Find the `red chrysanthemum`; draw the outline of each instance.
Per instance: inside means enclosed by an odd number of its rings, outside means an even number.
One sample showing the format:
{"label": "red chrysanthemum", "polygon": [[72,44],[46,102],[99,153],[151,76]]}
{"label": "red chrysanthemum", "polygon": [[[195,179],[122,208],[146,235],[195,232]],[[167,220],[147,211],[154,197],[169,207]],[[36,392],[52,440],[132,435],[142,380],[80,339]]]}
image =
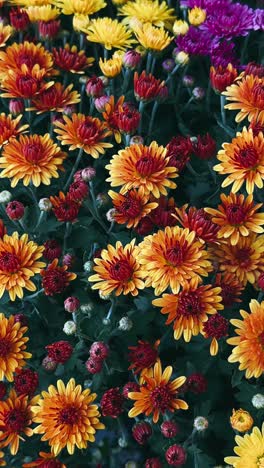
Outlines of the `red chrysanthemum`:
{"label": "red chrysanthemum", "polygon": [[58,34],[60,28],[61,22],[60,20],[52,19],[49,21],[38,21],[37,23],[39,35],[39,37],[45,40],[52,39]]}
{"label": "red chrysanthemum", "polygon": [[158,460],[160,459],[155,457],[151,458],[150,458],[145,461],[145,468],[162,468],[162,464],[160,460]]}
{"label": "red chrysanthemum", "polygon": [[82,201],[88,194],[88,187],[86,183],[82,180],[77,181],[76,179],[69,187],[69,195],[76,201]]}
{"label": "red chrysanthemum", "polygon": [[73,200],[72,196],[68,193],[66,195],[62,192],[59,192],[59,196],[49,197],[52,204],[54,214],[59,222],[75,222],[77,218],[79,211],[80,207],[80,203],[74,200]]}
{"label": "red chrysanthemum", "polygon": [[26,394],[27,395],[31,396],[34,394],[39,382],[38,373],[28,368],[24,369],[20,369],[16,370],[16,374],[14,377],[14,387],[18,395]]}
{"label": "red chrysanthemum", "polygon": [[194,373],[187,377],[187,379],[185,385],[184,385],[187,391],[190,391],[195,394],[198,394],[206,392],[207,388],[207,381],[203,374],[199,373]]}
{"label": "red chrysanthemum", "polygon": [[10,23],[15,30],[20,31],[24,31],[28,26],[30,22],[29,17],[25,9],[15,8],[17,9],[12,8],[9,13],[10,19]]}
{"label": "red chrysanthemum", "polygon": [[167,145],[167,155],[170,159],[170,165],[177,168],[179,172],[183,170],[189,160],[191,155],[193,151],[192,143],[189,137],[185,137],[180,135],[179,136],[173,137]]}
{"label": "red chrysanthemum", "polygon": [[157,79],[151,74],[146,74],[146,71],[143,71],[139,76],[137,71],[134,75],[134,93],[137,100],[147,101],[148,102],[158,97],[162,89],[165,85],[164,81]]}
{"label": "red chrysanthemum", "polygon": [[196,140],[192,142],[193,154],[199,158],[203,160],[207,160],[213,158],[216,154],[216,143],[214,139],[207,133],[208,134],[202,136],[200,135],[199,134]]}
{"label": "red chrysanthemum", "polygon": [[98,360],[105,360],[107,357],[109,353],[109,349],[108,345],[103,342],[94,342],[91,347],[90,350],[90,356],[95,359]]}
{"label": "red chrysanthemum", "polygon": [[210,354],[214,356],[215,355],[217,354],[218,350],[218,340],[228,335],[228,327],[229,323],[227,319],[219,314],[217,312],[217,314],[210,316],[207,321],[203,325],[203,330],[202,334],[203,334],[205,338],[212,338],[212,340],[210,348]]}
{"label": "red chrysanthemum", "polygon": [[1,83],[1,89],[4,91],[1,95],[1,97],[6,98],[15,98],[32,99],[37,94],[42,92],[46,89],[53,85],[53,81],[45,82],[43,80],[46,74],[47,73],[45,69],[40,69],[38,64],[34,66],[31,71],[28,71],[28,67],[24,64],[23,64],[20,71],[9,70],[8,74],[4,77]]}
{"label": "red chrysanthemum", "polygon": [[74,280],[77,274],[68,272],[68,267],[64,265],[63,267],[58,266],[58,259],[54,259],[51,264],[49,264],[46,270],[41,270],[40,275],[41,273],[42,279],[42,285],[44,289],[45,294],[51,296],[64,292],[70,281]]}
{"label": "red chrysanthemum", "polygon": [[91,76],[93,77],[89,78],[86,84],[86,92],[89,97],[97,98],[103,95],[104,93],[104,88],[105,86],[103,80],[99,77],[95,76]]}
{"label": "red chrysanthemum", "polygon": [[217,234],[220,228],[219,226],[212,222],[212,217],[206,213],[204,209],[198,209],[194,207],[190,207],[187,212],[188,205],[187,204],[179,208],[175,208],[176,213],[174,216],[180,223],[184,227],[196,232],[196,234],[200,241],[205,242],[216,242],[217,238]]}
{"label": "red chrysanthemum", "polygon": [[23,204],[20,202],[15,200],[10,202],[9,202],[6,207],[6,213],[10,219],[14,220],[18,220],[22,218],[24,216],[25,208]]}
{"label": "red chrysanthemum", "polygon": [[113,117],[115,119],[116,125],[121,132],[127,134],[134,134],[138,127],[140,122],[140,118],[141,116],[137,109],[134,108],[131,104],[125,103],[124,104],[124,105],[119,108],[115,113]]}
{"label": "red chrysanthemum", "polygon": [[240,300],[239,297],[244,289],[243,286],[235,275],[231,273],[226,272],[222,274],[218,273],[216,276],[215,281],[215,285],[221,287],[221,292],[222,302],[225,307],[229,307],[233,306],[235,302],[241,302],[241,298]]}
{"label": "red chrysanthemum", "polygon": [[154,226],[154,225],[150,217],[148,215],[141,220],[140,221],[138,225],[135,229],[135,230],[139,235],[144,236],[148,234],[153,230]]}
{"label": "red chrysanthemum", "polygon": [[264,66],[255,62],[249,62],[246,67],[244,71],[244,75],[253,75],[263,79],[264,76]]}
{"label": "red chrysanthemum", "polygon": [[150,215],[149,216],[153,224],[158,227],[174,226],[177,224],[177,220],[173,214],[175,214],[175,201],[173,197],[169,198],[165,197],[166,196],[161,196],[158,201],[158,207],[151,211]]}
{"label": "red chrysanthemum", "polygon": [[71,357],[73,350],[72,346],[69,342],[61,340],[61,341],[56,342],[46,346],[45,349],[49,350],[48,351],[48,358],[52,359],[52,361],[58,364],[59,363],[63,364],[64,363]]}
{"label": "red chrysanthemum", "polygon": [[212,88],[219,93],[221,93],[226,90],[227,86],[230,86],[235,80],[237,76],[237,70],[229,63],[227,67],[220,66],[216,68],[212,66],[210,69],[210,80]]}
{"label": "red chrysanthemum", "polygon": [[57,457],[55,457],[53,453],[51,453],[39,452],[39,458],[38,458],[32,462],[23,464],[23,468],[66,468],[66,465],[59,461]]}
{"label": "red chrysanthemum", "polygon": [[130,350],[128,359],[131,363],[128,369],[133,369],[135,373],[139,373],[144,369],[152,367],[156,362],[158,358],[158,353],[157,349],[159,344],[159,340],[153,345],[146,341],[139,340],[137,346],[133,346],[128,348]]}
{"label": "red chrysanthemum", "polygon": [[133,426],[132,433],[133,437],[139,445],[144,445],[152,435],[152,429],[151,425],[147,422],[145,421],[137,423],[134,427]]}
{"label": "red chrysanthemum", "polygon": [[103,416],[107,416],[115,418],[119,416],[123,411],[124,396],[121,393],[118,387],[114,388],[111,388],[104,393],[102,397],[100,405],[101,405],[101,409]]}
{"label": "red chrysanthemum", "polygon": [[78,51],[76,46],[74,44],[71,48],[69,44],[66,44],[63,49],[62,47],[52,49],[54,62],[56,66],[64,71],[74,73],[84,73],[87,68],[91,66],[94,61],[94,58],[87,58],[84,50]]}
{"label": "red chrysanthemum", "polygon": [[51,239],[44,242],[44,244],[43,244],[45,248],[43,252],[43,256],[49,261],[52,262],[55,258],[59,258],[62,252],[62,249],[60,245],[55,239]]}
{"label": "red chrysanthemum", "polygon": [[33,97],[30,110],[36,110],[36,114],[40,114],[44,112],[63,112],[66,107],[80,102],[80,95],[77,91],[73,90],[73,84],[71,84],[65,88],[61,83],[57,82],[51,86],[47,89],[44,90],[36,96]]}

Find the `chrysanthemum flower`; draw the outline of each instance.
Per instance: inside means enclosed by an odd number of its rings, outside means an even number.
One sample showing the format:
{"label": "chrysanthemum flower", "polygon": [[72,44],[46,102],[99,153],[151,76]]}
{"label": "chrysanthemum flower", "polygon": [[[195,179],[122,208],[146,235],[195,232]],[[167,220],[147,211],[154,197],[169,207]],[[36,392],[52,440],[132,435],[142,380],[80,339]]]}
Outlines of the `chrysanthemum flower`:
{"label": "chrysanthemum flower", "polygon": [[11,36],[14,30],[13,29],[10,25],[5,25],[4,22],[1,21],[0,24],[0,47],[5,47],[6,45],[6,43]]}
{"label": "chrysanthemum flower", "polygon": [[162,194],[167,196],[167,188],[175,188],[176,184],[170,179],[177,177],[177,168],[169,166],[169,159],[167,156],[167,150],[163,146],[159,146],[154,140],[149,146],[137,145],[136,144],[119,151],[112,159],[106,167],[110,172],[110,176],[107,180],[113,187],[122,186],[121,193],[125,193],[132,188],[138,188],[141,195],[147,195],[151,192],[157,199]]}
{"label": "chrysanthemum flower", "polygon": [[94,435],[98,429],[104,429],[104,425],[99,420],[100,415],[97,405],[92,404],[97,395],[91,393],[90,389],[83,390],[81,386],[75,384],[75,380],[72,377],[65,387],[63,382],[59,380],[56,387],[52,385],[48,387],[48,391],[42,392],[41,397],[36,406],[31,407],[34,414],[33,421],[39,424],[34,430],[34,433],[43,434],[41,441],[48,441],[55,456],[59,454],[65,446],[69,454],[73,454],[76,447],[80,449],[86,449],[89,442],[95,442]]}
{"label": "chrysanthemum flower", "polygon": [[218,340],[228,335],[228,327],[229,323],[226,318],[217,313],[209,317],[207,321],[203,323],[202,335],[207,339],[212,339],[210,346],[210,352],[211,356],[217,355],[219,349]]}
{"label": "chrysanthemum flower", "polygon": [[206,10],[203,9],[196,6],[195,7],[188,11],[188,19],[190,24],[194,26],[198,26],[205,22],[206,18]]}
{"label": "chrysanthemum flower", "polygon": [[243,310],[239,310],[243,320],[233,319],[230,322],[236,327],[235,332],[237,336],[228,339],[227,343],[234,346],[231,356],[227,360],[232,363],[239,362],[239,370],[243,371],[246,370],[245,377],[249,378],[253,377],[258,378],[263,374],[264,370],[264,300],[260,303],[254,299],[249,303],[250,313]]}
{"label": "chrysanthemum flower", "polygon": [[263,233],[264,229],[261,227],[264,223],[264,213],[255,213],[261,208],[262,204],[254,204],[253,198],[252,194],[245,198],[242,194],[237,195],[237,194],[230,193],[230,195],[221,194],[220,196],[222,204],[218,205],[218,209],[208,208],[204,210],[212,216],[212,221],[220,227],[218,234],[218,238],[230,239],[231,245],[236,245],[240,237],[248,236],[250,232]]}
{"label": "chrysanthemum flower", "polygon": [[164,231],[159,231],[153,235],[147,236],[139,246],[138,259],[144,269],[145,285],[147,287],[152,286],[155,290],[155,295],[159,295],[170,286],[174,294],[178,293],[181,286],[183,286],[193,278],[197,285],[201,279],[201,276],[208,276],[208,273],[212,270],[212,266],[209,260],[209,255],[205,248],[204,244],[197,239],[195,232],[175,226],[176,227],[166,227]]}
{"label": "chrysanthemum flower", "polygon": [[94,58],[90,57],[86,57],[84,49],[79,51],[74,44],[71,48],[69,44],[66,44],[63,49],[62,47],[58,48],[53,48],[52,51],[54,60],[54,64],[59,68],[63,70],[68,72],[81,74],[85,72],[85,70],[93,64]]}
{"label": "chrysanthemum flower", "polygon": [[123,20],[124,23],[130,25],[135,19],[142,23],[150,23],[156,26],[161,27],[171,27],[175,19],[174,13],[175,13],[173,8],[169,8],[166,2],[162,1],[160,4],[158,0],[138,0],[134,1],[129,1],[123,6],[119,10],[119,14],[125,17]]}
{"label": "chrysanthemum flower", "polygon": [[160,228],[164,228],[167,226],[175,226],[177,223],[177,221],[173,215],[175,212],[175,199],[172,197],[169,198],[162,196],[158,199],[158,207],[151,211],[150,216],[149,216],[154,225]]}
{"label": "chrysanthemum flower", "polygon": [[111,50],[113,48],[124,50],[131,47],[136,40],[132,39],[131,33],[122,23],[118,22],[118,20],[106,17],[105,17],[92,20],[87,29],[87,38],[89,41],[102,44],[107,50]]}
{"label": "chrysanthemum flower", "polygon": [[35,397],[30,401],[28,395],[17,396],[16,392],[12,389],[9,394],[8,398],[4,401],[0,401],[0,441],[1,447],[9,446],[11,454],[14,455],[18,452],[20,440],[24,440],[23,437],[25,434],[28,438],[33,435],[33,431],[30,427],[33,415],[32,410],[32,405],[37,403],[39,397]]}
{"label": "chrysanthemum flower", "polygon": [[52,209],[58,221],[63,222],[75,222],[77,218],[80,209],[80,205],[79,201],[74,200],[68,192],[66,195],[62,192],[59,192],[59,196],[49,197],[52,204]]}
{"label": "chrysanthemum flower", "polygon": [[230,423],[233,429],[240,432],[247,432],[252,428],[254,421],[252,417],[248,411],[242,409],[234,410],[233,408],[232,415],[230,418]]}
{"label": "chrysanthemum flower", "polygon": [[7,318],[1,312],[0,317],[1,332],[0,345],[0,354],[1,358],[0,369],[0,376],[1,380],[6,379],[11,382],[14,380],[14,372],[26,365],[26,361],[24,360],[31,358],[32,355],[26,351],[26,344],[30,338],[24,336],[28,328],[24,326],[19,322],[16,322],[14,315]]}
{"label": "chrysanthemum flower", "polygon": [[40,273],[42,277],[42,285],[44,289],[45,294],[51,296],[55,294],[59,294],[63,292],[69,284],[69,282],[74,280],[78,276],[74,273],[68,272],[68,268],[66,265],[62,266],[58,266],[58,259],[54,259],[51,264],[48,265],[46,270],[42,270]]}
{"label": "chrysanthemum flower", "polygon": [[176,167],[181,172],[189,160],[192,153],[192,144],[190,138],[179,135],[179,136],[172,138],[166,147],[168,152],[168,156],[170,157],[170,165]]}
{"label": "chrysanthemum flower", "polygon": [[197,209],[194,207],[190,207],[186,204],[179,208],[175,208],[176,214],[172,215],[179,221],[182,226],[191,230],[194,231],[201,242],[216,242],[219,228],[213,221],[211,216],[207,214],[203,208]]}
{"label": "chrysanthemum flower", "polygon": [[215,247],[213,251],[215,258],[219,263],[219,270],[235,274],[242,286],[245,286],[248,282],[252,284],[256,283],[260,273],[264,271],[264,235],[260,235],[250,234],[249,236],[240,238],[237,244],[233,246],[231,244],[222,242],[219,246]]}
{"label": "chrysanthemum flower", "polygon": [[23,64],[29,73],[33,69],[35,65],[38,65],[38,69],[48,75],[52,74],[53,66],[53,59],[52,54],[48,51],[40,44],[35,44],[31,42],[26,41],[22,43],[14,43],[5,49],[5,51],[0,51],[0,78],[1,80],[8,75],[9,69],[17,72],[21,70]]}
{"label": "chrysanthemum flower", "polygon": [[141,219],[150,213],[154,209],[158,206],[158,204],[150,201],[147,195],[141,195],[137,190],[133,189],[122,195],[121,193],[117,193],[113,191],[108,192],[113,201],[113,205],[115,209],[115,213],[114,215],[115,221],[119,224],[126,224],[128,228],[136,227]]}
{"label": "chrysanthemum flower", "polygon": [[30,72],[25,64],[22,64],[21,71],[9,70],[8,74],[4,77],[1,84],[1,88],[4,92],[0,96],[4,98],[13,98],[32,99],[37,94],[47,89],[53,85],[54,81],[44,82],[43,80],[46,75],[46,70],[40,69],[38,64],[34,65]]}
{"label": "chrysanthemum flower", "polygon": [[89,277],[88,280],[95,283],[92,287],[92,289],[98,289],[104,293],[102,294],[109,294],[113,291],[115,291],[115,296],[130,294],[134,296],[138,295],[138,289],[144,289],[144,283],[142,280],[142,270],[138,260],[138,249],[135,245],[135,239],[123,247],[120,241],[118,241],[115,246],[109,245],[101,253],[101,257],[94,259],[95,266],[94,267],[95,274]]}
{"label": "chrysanthemum flower", "polygon": [[219,93],[221,93],[226,90],[226,88],[232,84],[234,84],[233,83],[237,77],[237,72],[236,68],[233,67],[231,63],[229,63],[227,67],[220,66],[215,68],[216,67],[211,66],[210,69],[210,79],[211,85],[214,90]]}
{"label": "chrysanthemum flower", "polygon": [[261,432],[258,427],[254,427],[251,433],[243,436],[236,436],[235,439],[237,445],[234,449],[236,456],[228,456],[223,460],[230,465],[235,468],[241,468],[245,467],[252,468],[258,467],[261,468],[261,465],[263,465],[264,443],[264,425],[263,423]]}
{"label": "chrysanthemum flower", "polygon": [[153,422],[157,423],[161,414],[163,414],[167,411],[173,412],[176,410],[182,409],[187,410],[188,406],[186,402],[177,398],[178,392],[178,388],[182,386],[186,381],[186,377],[179,377],[173,380],[170,380],[173,370],[171,366],[166,367],[162,373],[162,367],[159,360],[150,371],[148,375],[144,374],[144,383],[140,387],[139,392],[130,392],[128,395],[129,398],[135,401],[133,408],[129,411],[128,416],[131,417],[135,417],[142,413],[148,416],[153,414]]}
{"label": "chrysanthemum flower", "polygon": [[145,69],[139,76],[137,71],[134,75],[134,93],[137,100],[149,102],[154,99],[157,99],[160,94],[165,87],[166,90],[165,82],[155,78],[152,74],[146,74]]}
{"label": "chrysanthemum flower", "polygon": [[53,453],[39,452],[39,456],[36,460],[29,463],[24,463],[21,468],[67,468],[66,465],[59,461],[57,457],[55,457]]}
{"label": "chrysanthemum flower", "polygon": [[11,301],[15,301],[16,297],[23,298],[23,288],[24,288],[30,291],[35,291],[36,287],[30,278],[39,273],[44,266],[45,268],[45,263],[38,261],[42,254],[44,247],[38,245],[32,241],[28,241],[28,235],[24,234],[19,238],[18,233],[14,232],[12,236],[6,235],[0,240],[0,299],[6,290],[9,294]]}
{"label": "chrysanthemum flower", "polygon": [[44,112],[64,112],[66,107],[80,102],[80,94],[76,91],[72,89],[74,84],[71,84],[65,88],[61,83],[57,82],[50,87],[42,92],[32,99],[31,106],[28,110],[35,110],[38,115]]}
{"label": "chrysanthemum flower", "polygon": [[103,0],[53,0],[53,2],[57,7],[61,9],[61,13],[65,15],[92,15],[106,6],[106,2]]}
{"label": "chrysanthemum flower", "polygon": [[57,364],[63,364],[67,362],[70,358],[73,352],[73,348],[71,344],[69,342],[65,341],[62,340],[51,344],[45,347],[48,351],[48,356],[51,360]]}
{"label": "chrysanthemum flower", "polygon": [[152,304],[161,308],[161,314],[168,314],[167,325],[173,323],[174,337],[177,341],[182,335],[186,343],[190,341],[192,337],[197,335],[202,332],[203,325],[208,319],[208,314],[216,314],[218,310],[225,308],[222,306],[221,287],[212,287],[212,285],[205,285],[197,286],[197,283],[195,279],[191,279],[188,283],[184,284],[183,290],[178,294],[165,294],[160,298],[154,300]]}
{"label": "chrysanthemum flower", "polygon": [[18,31],[23,31],[27,29],[29,25],[30,21],[27,13],[24,9],[20,9],[19,7],[17,8],[11,8],[9,15],[11,24],[17,32]]}
{"label": "chrysanthemum flower", "polygon": [[225,273],[217,273],[216,276],[214,285],[221,287],[221,292],[222,302],[225,307],[229,307],[233,306],[237,302],[241,302],[241,298],[240,300],[239,297],[244,288],[243,287],[237,278],[233,273],[223,272]]}
{"label": "chrysanthemum flower", "polygon": [[109,131],[113,134],[115,139],[117,143],[121,143],[121,133],[117,125],[116,116],[117,113],[122,109],[124,102],[124,97],[123,95],[118,98],[117,102],[115,102],[115,96],[111,95],[108,102],[105,104],[105,108],[103,114],[102,114],[105,121],[107,127]]}
{"label": "chrysanthemum flower", "polygon": [[22,114],[17,116],[16,118],[12,118],[12,115],[8,115],[4,113],[0,113],[0,148],[10,140],[10,138],[11,138],[15,137],[21,133],[25,133],[27,130],[29,126],[28,124],[22,125],[20,127],[20,122],[22,118]]}
{"label": "chrysanthemum flower", "polygon": [[153,367],[158,360],[158,347],[160,343],[160,340],[157,340],[153,345],[148,342],[143,340],[139,340],[137,346],[131,346],[127,348],[130,350],[129,354],[128,359],[131,363],[128,369],[132,369],[135,374],[142,372],[142,374],[145,374],[145,371],[151,367]]}
{"label": "chrysanthemum flower", "polygon": [[232,110],[239,110],[239,112],[236,116],[236,122],[241,122],[244,118],[248,117],[249,122],[250,121],[255,118],[264,118],[264,78],[260,78],[256,76],[252,75],[247,75],[233,84],[223,93],[228,101],[232,101],[232,103],[226,105],[225,108]]}
{"label": "chrysanthemum flower", "polygon": [[64,124],[56,120],[54,124],[55,128],[54,131],[58,134],[57,138],[60,140],[62,145],[68,145],[70,151],[79,148],[83,148],[84,152],[96,159],[98,158],[100,154],[104,154],[106,148],[111,148],[113,145],[104,141],[107,136],[111,133],[107,130],[106,125],[97,118],[95,118],[81,114],[72,114],[70,119],[67,115],[63,116]]}
{"label": "chrysanthemum flower", "polygon": [[52,39],[56,37],[59,31],[61,22],[59,21],[61,20],[57,20],[53,19],[55,20],[45,21],[38,21],[37,23],[38,31],[40,39],[44,40],[48,40]]}
{"label": "chrysanthemum flower", "polygon": [[4,170],[0,173],[0,178],[10,178],[12,187],[16,186],[21,179],[26,187],[31,183],[37,187],[41,184],[50,185],[50,179],[59,177],[58,170],[63,169],[63,162],[66,157],[66,153],[62,152],[59,146],[53,142],[48,133],[42,136],[36,134],[27,136],[20,135],[18,139],[11,139],[7,145],[5,145],[0,160],[0,168]]}
{"label": "chrysanthemum flower", "polygon": [[223,175],[228,175],[222,183],[222,187],[226,187],[232,184],[232,189],[230,190],[234,193],[238,192],[244,183],[246,183],[246,190],[248,194],[252,194],[256,185],[259,188],[263,188],[264,170],[264,140],[262,132],[255,136],[254,137],[252,129],[247,130],[244,126],[243,131],[237,133],[235,138],[232,139],[231,143],[223,143],[223,149],[219,151],[217,157],[221,162],[214,167],[214,170]]}
{"label": "chrysanthemum flower", "polygon": [[135,133],[139,125],[141,116],[140,112],[135,108],[133,104],[128,103],[124,103],[122,107],[119,107],[118,111],[115,112],[114,118],[116,122],[116,124],[121,133],[127,134],[131,135]]}
{"label": "chrysanthemum flower", "polygon": [[99,60],[99,66],[104,76],[108,77],[109,78],[113,78],[120,74],[122,69],[123,62],[122,61],[122,57],[119,56],[114,54],[112,58],[103,60],[101,57]]}
{"label": "chrysanthemum flower", "polygon": [[52,5],[48,4],[49,5],[44,5],[38,6],[32,5],[26,8],[26,11],[28,15],[31,22],[33,23],[41,21],[43,22],[47,22],[55,20],[59,16],[60,12],[60,10]]}
{"label": "chrysanthemum flower", "polygon": [[163,50],[170,44],[174,37],[169,36],[169,33],[162,28],[158,28],[149,23],[146,23],[141,26],[134,28],[134,32],[136,37],[138,41],[145,49],[150,50],[154,52],[158,52]]}

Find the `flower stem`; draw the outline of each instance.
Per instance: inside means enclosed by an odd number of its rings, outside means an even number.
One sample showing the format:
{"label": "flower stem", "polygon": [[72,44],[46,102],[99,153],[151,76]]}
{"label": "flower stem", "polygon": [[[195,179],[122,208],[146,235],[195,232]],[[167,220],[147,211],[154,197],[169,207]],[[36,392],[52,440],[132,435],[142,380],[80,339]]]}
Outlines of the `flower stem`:
{"label": "flower stem", "polygon": [[140,115],[139,131],[140,136],[142,132],[143,119],[143,115],[145,103],[142,101],[140,101],[139,108],[139,112],[141,116]]}
{"label": "flower stem", "polygon": [[74,165],[66,183],[64,186],[63,191],[66,191],[71,182],[72,178],[74,174],[78,168],[81,158],[83,154],[83,148],[81,148],[80,147],[79,152]]}
{"label": "flower stem", "polygon": [[153,126],[156,114],[158,109],[159,103],[160,102],[156,101],[155,102],[153,106],[150,120],[149,124],[148,133],[148,137],[150,137],[153,129]]}
{"label": "flower stem", "polygon": [[220,98],[221,113],[221,117],[223,125],[226,126],[226,119],[225,106],[224,108],[225,104],[225,96],[223,95],[221,95]]}
{"label": "flower stem", "polygon": [[71,226],[72,226],[70,222],[67,222],[66,225],[65,233],[63,241],[63,253],[65,253],[67,246],[67,240],[69,236],[71,230]]}
{"label": "flower stem", "polygon": [[35,230],[37,230],[39,226],[42,222],[43,218],[45,214],[45,212],[43,211],[41,211],[36,225],[34,229]]}
{"label": "flower stem", "polygon": [[41,289],[35,293],[31,295],[24,298],[24,301],[30,300],[36,297],[44,292],[44,288]]}
{"label": "flower stem", "polygon": [[124,80],[123,82],[122,93],[123,95],[126,91],[130,80],[131,72],[131,71],[128,67],[125,72]]}
{"label": "flower stem", "polygon": [[147,74],[150,73],[152,62],[152,56],[151,52],[148,52],[147,56],[146,71]]}

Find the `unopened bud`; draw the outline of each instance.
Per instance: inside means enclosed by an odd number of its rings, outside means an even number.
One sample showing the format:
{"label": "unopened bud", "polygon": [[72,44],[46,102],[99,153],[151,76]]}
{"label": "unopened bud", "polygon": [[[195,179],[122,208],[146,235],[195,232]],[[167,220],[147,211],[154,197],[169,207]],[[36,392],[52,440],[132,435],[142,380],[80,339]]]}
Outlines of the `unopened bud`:
{"label": "unopened bud", "polygon": [[94,308],[94,304],[92,303],[88,303],[81,305],[80,309],[82,313],[89,314]]}
{"label": "unopened bud", "polygon": [[119,447],[124,448],[126,448],[128,446],[128,442],[127,442],[126,438],[121,437],[118,439],[118,443]]}
{"label": "unopened bud", "polygon": [[0,203],[7,203],[11,201],[12,197],[11,193],[9,191],[5,190],[1,192],[0,193]]}
{"label": "unopened bud", "polygon": [[199,416],[195,418],[194,423],[194,428],[199,432],[201,432],[207,429],[209,424],[207,419],[205,417]]}
{"label": "unopened bud", "polygon": [[115,208],[111,208],[111,209],[107,211],[106,216],[107,220],[110,222],[114,222],[115,220],[115,216],[116,212]]}
{"label": "unopened bud", "polygon": [[72,313],[76,312],[79,308],[80,306],[80,302],[78,298],[73,296],[69,296],[64,302],[64,309],[68,312]]}
{"label": "unopened bud", "polygon": [[68,321],[66,322],[65,323],[63,329],[64,333],[68,335],[72,335],[76,333],[76,329],[77,329],[76,325],[74,321]]}
{"label": "unopened bud", "polygon": [[205,95],[205,92],[203,88],[199,87],[195,87],[192,92],[193,97],[197,100],[198,100],[198,101],[203,99]]}
{"label": "unopened bud", "polygon": [[24,104],[22,100],[16,99],[11,99],[9,102],[9,110],[11,114],[15,116],[22,113],[24,110]]}
{"label": "unopened bud", "polygon": [[50,200],[48,199],[50,198],[42,198],[41,200],[40,198],[38,205],[40,210],[45,212],[49,212],[52,208],[52,204]]}
{"label": "unopened bud", "polygon": [[92,272],[93,270],[94,263],[91,261],[86,261],[83,266],[84,271],[87,272]]}
{"label": "unopened bud", "polygon": [[130,142],[130,146],[135,144],[140,145],[140,144],[144,144],[144,140],[142,136],[139,135],[135,135],[131,137]]}
{"label": "unopened bud", "polygon": [[131,330],[133,326],[133,322],[129,319],[130,318],[125,316],[120,319],[118,328],[123,331],[127,331]]}
{"label": "unopened bud", "polygon": [[91,181],[96,175],[96,170],[92,167],[87,167],[81,171],[81,176],[84,181],[87,182]]}
{"label": "unopened bud", "polygon": [[264,395],[262,394],[257,394],[253,396],[252,401],[252,405],[257,409],[263,409],[264,407]]}

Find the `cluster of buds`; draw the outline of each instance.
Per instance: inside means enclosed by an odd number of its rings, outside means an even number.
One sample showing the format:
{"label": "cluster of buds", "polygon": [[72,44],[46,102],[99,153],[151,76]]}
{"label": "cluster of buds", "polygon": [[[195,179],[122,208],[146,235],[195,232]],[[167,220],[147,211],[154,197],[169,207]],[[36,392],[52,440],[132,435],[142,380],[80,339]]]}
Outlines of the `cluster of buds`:
{"label": "cluster of buds", "polygon": [[85,366],[86,364],[86,369],[92,374],[96,374],[102,371],[103,364],[109,353],[109,349],[108,345],[103,342],[94,342],[91,347],[90,350],[90,356],[88,360],[86,361]]}

